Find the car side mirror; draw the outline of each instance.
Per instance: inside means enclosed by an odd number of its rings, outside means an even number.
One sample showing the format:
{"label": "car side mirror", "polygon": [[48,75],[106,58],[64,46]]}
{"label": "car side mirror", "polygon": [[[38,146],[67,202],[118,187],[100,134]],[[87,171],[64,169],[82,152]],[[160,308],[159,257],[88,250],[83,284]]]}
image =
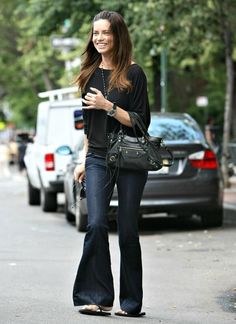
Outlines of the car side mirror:
{"label": "car side mirror", "polygon": [[71,155],[73,153],[71,149],[68,145],[61,145],[63,146],[59,146],[56,150],[56,153],[60,155],[66,155],[64,156],[68,155]]}

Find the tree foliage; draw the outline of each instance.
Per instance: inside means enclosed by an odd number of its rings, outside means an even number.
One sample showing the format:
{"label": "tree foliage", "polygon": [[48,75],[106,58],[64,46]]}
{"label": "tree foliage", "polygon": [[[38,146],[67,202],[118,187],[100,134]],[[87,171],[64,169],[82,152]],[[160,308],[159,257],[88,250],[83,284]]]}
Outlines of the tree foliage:
{"label": "tree foliage", "polygon": [[[109,0],[56,0],[2,0],[0,6],[0,96],[9,103],[16,121],[28,124],[32,123],[35,115],[34,107],[37,102],[37,93],[42,90],[69,85],[73,78],[69,79],[65,77],[64,62],[65,58],[60,51],[52,47],[51,40],[54,35],[60,35],[64,37],[75,37],[80,39],[80,45],[67,55],[72,59],[81,55],[90,27],[92,17],[101,10],[105,9],[118,11],[123,15],[128,25],[134,45],[134,56],[136,61],[142,65],[148,75],[150,100],[154,109],[160,109],[159,92],[160,57],[163,48],[168,49],[168,89],[169,109],[175,111],[188,111],[203,125],[208,114],[213,115],[218,123],[222,123],[224,118],[226,83],[227,79],[225,57],[226,53],[225,30],[231,31],[231,56],[234,61],[236,54],[234,30],[236,26],[235,18],[236,14],[236,0],[200,0],[132,0],[128,1],[124,0],[115,1]],[[196,96],[205,95],[209,98],[209,105],[206,115],[200,108],[196,107]],[[73,73],[77,73],[76,68]]]}
{"label": "tree foliage", "polygon": [[24,14],[28,4],[28,1],[16,1],[12,0],[1,2],[0,7],[0,76],[0,83],[2,103],[7,102],[13,114],[13,119],[18,126],[33,125],[36,113],[35,107],[38,101],[37,93],[46,89],[54,88],[58,84],[58,80],[63,72],[63,62],[58,62],[57,55],[51,46],[49,36],[42,37],[34,34],[32,29],[31,29],[33,18]]}

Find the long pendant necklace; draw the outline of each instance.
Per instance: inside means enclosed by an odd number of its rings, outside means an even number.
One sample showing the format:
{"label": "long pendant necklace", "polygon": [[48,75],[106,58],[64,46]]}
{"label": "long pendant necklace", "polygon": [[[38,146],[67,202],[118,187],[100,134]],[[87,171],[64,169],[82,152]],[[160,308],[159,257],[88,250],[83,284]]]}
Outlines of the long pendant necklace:
{"label": "long pendant necklace", "polygon": [[105,99],[108,99],[108,96],[110,92],[106,89],[105,76],[104,78],[103,64],[101,67],[102,80],[103,82],[104,95]]}

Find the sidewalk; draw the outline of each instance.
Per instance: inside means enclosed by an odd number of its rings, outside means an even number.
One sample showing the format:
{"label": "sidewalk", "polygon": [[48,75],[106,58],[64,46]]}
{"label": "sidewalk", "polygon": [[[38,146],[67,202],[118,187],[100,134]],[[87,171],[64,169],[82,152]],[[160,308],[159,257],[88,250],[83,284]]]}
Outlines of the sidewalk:
{"label": "sidewalk", "polygon": [[234,210],[236,211],[236,176],[232,176],[230,180],[231,185],[230,188],[228,188],[224,189],[224,205],[225,209],[229,209]]}

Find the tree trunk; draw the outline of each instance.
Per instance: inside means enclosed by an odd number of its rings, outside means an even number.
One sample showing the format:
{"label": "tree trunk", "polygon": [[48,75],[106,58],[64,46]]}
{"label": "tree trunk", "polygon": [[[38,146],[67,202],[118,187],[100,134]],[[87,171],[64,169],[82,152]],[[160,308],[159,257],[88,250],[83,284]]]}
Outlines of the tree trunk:
{"label": "tree trunk", "polygon": [[232,35],[229,30],[225,29],[224,35],[225,45],[225,52],[226,74],[226,95],[225,99],[224,118],[224,129],[223,136],[222,159],[222,175],[223,173],[224,186],[227,187],[229,186],[228,165],[229,154],[228,150],[228,146],[230,137],[231,119],[233,99],[233,95],[234,73],[234,68],[232,56]]}
{"label": "tree trunk", "polygon": [[233,98],[232,115],[232,122],[231,133],[232,139],[236,140],[236,64],[235,60],[233,61],[234,67],[234,83]]}
{"label": "tree trunk", "polygon": [[51,81],[47,72],[48,71],[43,71],[42,74],[45,87],[45,88],[47,91],[52,90],[53,90],[54,86]]}

